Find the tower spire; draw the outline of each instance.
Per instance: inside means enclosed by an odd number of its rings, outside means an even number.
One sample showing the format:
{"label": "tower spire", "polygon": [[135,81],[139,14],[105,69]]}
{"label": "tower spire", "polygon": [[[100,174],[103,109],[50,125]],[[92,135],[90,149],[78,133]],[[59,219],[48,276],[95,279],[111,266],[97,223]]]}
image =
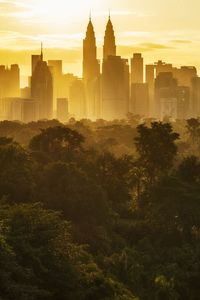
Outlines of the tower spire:
{"label": "tower spire", "polygon": [[104,48],[103,46],[104,59],[105,59],[109,56],[116,56],[116,48],[115,35],[113,25],[111,20],[110,9],[109,11],[109,18],[107,23],[106,28],[104,39]]}
{"label": "tower spire", "polygon": [[92,19],[92,13],[90,8],[89,19],[90,22]]}

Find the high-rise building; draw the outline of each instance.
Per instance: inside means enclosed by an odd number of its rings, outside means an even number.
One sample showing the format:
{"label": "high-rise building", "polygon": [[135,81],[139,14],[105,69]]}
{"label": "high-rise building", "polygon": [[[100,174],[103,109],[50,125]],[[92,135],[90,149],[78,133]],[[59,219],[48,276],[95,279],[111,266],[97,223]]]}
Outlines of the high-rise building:
{"label": "high-rise building", "polygon": [[55,111],[57,107],[57,98],[61,98],[62,96],[62,60],[49,60],[48,63],[48,65],[50,69],[52,75],[53,81],[53,105]]}
{"label": "high-rise building", "polygon": [[200,77],[194,77],[192,80],[192,117],[200,117]]}
{"label": "high-rise building", "polygon": [[18,121],[26,123],[34,121],[37,121],[39,117],[39,112],[38,101],[34,100],[35,99],[30,99],[15,97],[9,97],[11,98],[7,98],[1,99],[1,119],[12,121]]}
{"label": "high-rise building", "polygon": [[108,58],[108,56],[116,56],[116,48],[115,35],[112,22],[110,16],[109,17],[108,22],[107,22],[105,34],[104,39],[103,54],[103,58],[104,60]]}
{"label": "high-rise building", "polygon": [[137,83],[143,83],[144,81],[144,77],[143,79],[144,73],[144,69],[143,71],[144,66],[143,63],[143,59],[141,53],[135,53],[134,55],[133,53],[133,58],[131,60],[131,82],[132,84]]}
{"label": "high-rise building", "polygon": [[[178,82],[178,85],[182,87],[188,87],[189,89],[189,102],[187,118],[192,117],[193,117],[193,109],[192,104],[193,106],[192,91],[192,79],[196,77],[197,77],[197,70],[195,67],[191,66],[183,66],[180,68],[173,68],[173,74],[174,78],[176,78]],[[195,111],[194,112],[195,114]]]}
{"label": "high-rise building", "polygon": [[68,108],[68,99],[66,98],[58,98],[57,101],[57,118],[59,121],[64,123],[67,122],[69,113]]}
{"label": "high-rise building", "polygon": [[81,79],[77,79],[73,81],[70,87],[69,94],[69,112],[71,116],[77,119],[81,119],[86,117],[86,110],[85,93],[84,84],[82,80]]}
{"label": "high-rise building", "polygon": [[173,68],[173,75],[177,80],[179,85],[182,86],[186,86],[191,88],[192,86],[192,78],[197,77],[197,69],[195,67],[191,66],[183,66],[180,68]]}
{"label": "high-rise building", "polygon": [[128,60],[123,59],[119,56],[109,56],[103,61],[102,78],[102,118],[108,120],[125,118],[129,108],[129,69]]}
{"label": "high-rise building", "polygon": [[164,73],[171,72],[173,73],[173,68],[172,64],[168,64],[164,62],[161,60],[159,60],[159,61],[155,63],[156,74],[156,78],[160,73]]}
{"label": "high-rise building", "polygon": [[23,87],[25,88],[21,88],[20,91],[20,97],[23,98],[27,98],[27,99],[31,98],[31,91],[30,87]]}
{"label": "high-rise building", "polygon": [[155,90],[156,110],[156,116],[162,120],[163,120],[164,117],[169,117],[176,120],[177,116],[177,80],[173,77],[173,73],[171,72],[160,72],[155,81]]}
{"label": "high-rise building", "polygon": [[22,122],[27,123],[31,122],[35,122],[38,121],[39,117],[39,102],[37,100],[33,99],[22,99],[23,105],[22,118]]}
{"label": "high-rise building", "polygon": [[62,97],[60,98],[65,98],[69,99],[70,89],[70,88],[74,81],[75,81],[79,78],[73,74],[69,73],[66,74],[63,74],[62,79],[61,89],[61,93]]}
{"label": "high-rise building", "polygon": [[97,59],[97,51],[95,34],[94,29],[92,22],[90,17],[90,19],[87,28],[86,36],[83,42],[83,78],[85,87],[86,103],[87,117],[91,119],[96,119],[97,117],[97,112],[100,101],[100,64],[98,60]]}
{"label": "high-rise building", "polygon": [[41,55],[32,55],[31,58],[31,74],[33,75],[35,68],[37,64],[41,59]]}
{"label": "high-rise building", "polygon": [[19,97],[20,95],[20,70],[18,65],[11,65],[11,67],[9,68],[2,65],[1,67],[0,65],[0,98],[13,97]]}
{"label": "high-rise building", "polygon": [[51,119],[53,116],[53,82],[52,75],[49,68],[47,64],[48,63],[43,60],[43,53],[41,50],[41,54],[40,59],[35,67],[31,80],[31,98],[38,100],[39,104],[39,119]]}
{"label": "high-rise building", "polygon": [[177,91],[177,118],[181,120],[182,119],[188,119],[190,116],[190,88],[187,86],[178,86]]}
{"label": "high-rise building", "polygon": [[149,115],[150,117],[154,117],[155,115],[155,109],[154,92],[155,74],[155,66],[153,65],[146,65],[146,70],[145,74],[146,76],[146,80],[145,80],[148,85],[149,97]]}
{"label": "high-rise building", "polygon": [[138,115],[144,117],[148,117],[149,115],[149,97],[148,84],[146,83],[133,83],[131,86],[131,96],[129,108],[130,108],[129,111],[135,115]]}

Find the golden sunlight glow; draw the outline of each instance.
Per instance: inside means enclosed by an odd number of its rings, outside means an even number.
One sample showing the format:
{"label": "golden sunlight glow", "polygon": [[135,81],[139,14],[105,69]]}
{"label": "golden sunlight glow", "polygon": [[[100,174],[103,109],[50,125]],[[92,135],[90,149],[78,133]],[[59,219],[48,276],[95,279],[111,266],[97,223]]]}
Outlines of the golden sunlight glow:
{"label": "golden sunlight glow", "polygon": [[64,20],[67,20],[72,19],[80,14],[84,15],[84,14],[88,15],[89,13],[90,8],[94,7],[95,6],[96,7],[99,1],[89,0],[78,1],[76,0],[69,1],[65,0],[58,0],[54,1],[50,0],[34,0],[33,3],[33,10],[34,14],[38,16],[41,20],[42,21],[51,21],[60,22]]}
{"label": "golden sunlight glow", "polygon": [[117,54],[129,59],[135,51],[143,54],[146,63],[153,63],[159,59],[178,65],[184,64],[191,65],[196,65],[200,71],[200,61],[199,57],[200,41],[199,35],[200,21],[199,15],[200,7],[200,0],[182,0],[177,10],[177,3],[173,0],[168,0],[167,2],[156,0],[0,0],[0,64],[19,63],[23,74],[27,75],[27,68],[30,64],[30,55],[39,51],[40,40],[44,41],[45,59],[62,59],[65,66],[65,71],[81,74],[82,64],[82,42],[87,26],[90,11],[91,9],[94,27],[97,40],[98,54],[98,58],[102,59],[102,49],[103,39],[109,8],[111,11],[111,15],[116,36],[117,48]]}

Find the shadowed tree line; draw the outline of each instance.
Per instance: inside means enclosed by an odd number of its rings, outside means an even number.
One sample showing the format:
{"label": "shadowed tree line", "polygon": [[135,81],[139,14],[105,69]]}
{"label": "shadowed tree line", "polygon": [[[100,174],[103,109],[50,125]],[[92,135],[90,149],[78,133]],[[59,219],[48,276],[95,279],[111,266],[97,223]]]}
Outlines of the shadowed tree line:
{"label": "shadowed tree line", "polygon": [[173,124],[148,120],[140,125],[137,118],[130,115],[127,120],[108,122],[101,120],[94,122],[84,120],[77,122],[72,119],[68,124],[64,125],[55,120],[26,124],[7,122],[0,122],[0,288],[0,299],[5,300],[69,300],[152,300],[198,300],[200,293],[200,172],[199,150],[200,120],[193,119],[184,122],[178,121]]}

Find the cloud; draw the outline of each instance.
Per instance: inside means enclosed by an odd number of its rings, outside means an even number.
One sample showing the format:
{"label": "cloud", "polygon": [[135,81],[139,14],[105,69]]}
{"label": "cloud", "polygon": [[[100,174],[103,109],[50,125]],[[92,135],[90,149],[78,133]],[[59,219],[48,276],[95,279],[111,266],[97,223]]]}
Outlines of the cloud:
{"label": "cloud", "polygon": [[20,1],[6,0],[0,0],[0,16],[6,18],[11,18],[26,17],[26,18],[30,17],[31,11],[31,6]]}
{"label": "cloud", "polygon": [[146,42],[148,43],[140,43],[139,45],[142,47],[144,47],[144,49],[149,50],[154,50],[169,49],[173,49],[173,47],[168,46],[170,45],[156,43],[152,43]]}
{"label": "cloud", "polygon": [[143,53],[144,52],[151,52],[156,50],[173,49],[175,48],[169,46],[165,44],[149,43],[136,43],[138,44],[134,44],[134,46],[130,44],[124,45],[119,45],[118,48],[118,53],[123,56],[128,57],[132,56],[133,53],[139,52]]}
{"label": "cloud", "polygon": [[127,31],[123,33],[124,38],[125,37],[129,37],[127,38],[132,37],[148,37],[152,35],[152,32],[144,31]]}
{"label": "cloud", "polygon": [[[139,12],[128,10],[113,10],[110,12],[111,16],[129,16],[140,17],[144,17],[147,15],[141,12]],[[100,12],[95,12],[94,15],[97,16],[107,16],[109,15],[109,11],[98,11]]]}
{"label": "cloud", "polygon": [[20,50],[27,49],[27,50],[31,49],[35,49],[42,40],[47,48],[71,48],[80,47],[82,44],[83,36],[85,36],[81,33],[63,34],[34,34],[36,35],[30,34],[25,34],[20,32],[14,31],[9,31],[3,30],[1,31],[0,32],[0,48],[5,49],[12,48],[10,49]]}
{"label": "cloud", "polygon": [[189,40],[184,40],[178,39],[176,40],[171,40],[172,43],[179,44],[189,44],[193,42]]}

